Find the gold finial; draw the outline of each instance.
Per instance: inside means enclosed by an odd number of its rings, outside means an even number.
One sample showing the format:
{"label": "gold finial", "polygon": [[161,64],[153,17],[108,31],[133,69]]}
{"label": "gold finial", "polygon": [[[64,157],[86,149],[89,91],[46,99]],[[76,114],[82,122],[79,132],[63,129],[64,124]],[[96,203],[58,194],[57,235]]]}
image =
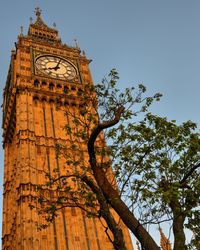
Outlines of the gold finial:
{"label": "gold finial", "polygon": [[36,7],[35,10],[35,15],[38,17],[36,18],[40,18],[42,10],[38,7]]}

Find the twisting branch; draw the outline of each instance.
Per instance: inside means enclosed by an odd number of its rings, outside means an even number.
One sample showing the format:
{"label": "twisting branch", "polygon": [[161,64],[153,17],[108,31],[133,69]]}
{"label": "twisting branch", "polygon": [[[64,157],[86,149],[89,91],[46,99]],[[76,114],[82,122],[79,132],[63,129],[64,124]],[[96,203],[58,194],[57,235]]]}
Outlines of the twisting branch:
{"label": "twisting branch", "polygon": [[120,106],[117,110],[115,114],[115,116],[113,120],[104,122],[105,123],[100,123],[92,132],[89,139],[88,144],[88,150],[90,158],[90,159],[94,157],[92,156],[95,156],[94,144],[96,140],[96,139],[100,133],[102,131],[107,128],[111,127],[117,124],[119,121],[123,112],[126,109],[122,106]]}

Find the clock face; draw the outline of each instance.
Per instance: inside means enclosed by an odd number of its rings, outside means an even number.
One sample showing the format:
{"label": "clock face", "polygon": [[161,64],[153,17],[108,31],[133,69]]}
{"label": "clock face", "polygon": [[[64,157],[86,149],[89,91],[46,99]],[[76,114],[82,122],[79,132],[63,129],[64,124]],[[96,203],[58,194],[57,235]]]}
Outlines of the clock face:
{"label": "clock face", "polygon": [[76,76],[77,75],[75,67],[70,63],[64,59],[62,58],[49,55],[44,55],[46,56],[39,56],[35,61],[36,68],[43,73],[49,76],[54,78],[58,78],[62,80],[73,80]]}

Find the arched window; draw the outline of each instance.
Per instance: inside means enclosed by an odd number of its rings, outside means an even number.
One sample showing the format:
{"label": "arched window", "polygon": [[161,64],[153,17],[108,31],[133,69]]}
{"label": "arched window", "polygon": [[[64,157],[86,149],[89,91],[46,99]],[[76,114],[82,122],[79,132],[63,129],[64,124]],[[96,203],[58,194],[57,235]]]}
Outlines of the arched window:
{"label": "arched window", "polygon": [[37,96],[33,96],[33,100],[34,100],[38,101],[39,99],[39,97]]}
{"label": "arched window", "polygon": [[68,86],[64,86],[64,92],[66,95],[69,91],[69,87]]}
{"label": "arched window", "polygon": [[55,85],[51,82],[49,85],[49,89],[52,90],[54,89]]}
{"label": "arched window", "polygon": [[39,97],[37,96],[33,96],[34,105],[37,106],[38,105]]}
{"label": "arched window", "polygon": [[42,102],[46,102],[47,101],[46,97],[42,97],[41,101],[42,99]]}
{"label": "arched window", "polygon": [[37,87],[39,86],[39,80],[37,79],[35,80],[34,81],[34,86]]}
{"label": "arched window", "polygon": [[54,99],[50,98],[49,101],[49,103],[54,103],[55,102]]}
{"label": "arched window", "polygon": [[61,84],[57,84],[57,88],[60,89],[62,88]]}
{"label": "arched window", "polygon": [[77,89],[75,87],[71,87],[71,90],[74,91]]}

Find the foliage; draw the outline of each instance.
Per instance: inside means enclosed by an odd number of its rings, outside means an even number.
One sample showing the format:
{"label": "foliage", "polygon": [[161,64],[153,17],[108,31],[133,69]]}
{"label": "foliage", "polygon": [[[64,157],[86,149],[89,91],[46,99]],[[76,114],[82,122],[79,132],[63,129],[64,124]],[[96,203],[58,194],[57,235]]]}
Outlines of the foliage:
{"label": "foliage", "polygon": [[[165,118],[161,118],[148,113],[142,121],[136,124],[129,123],[126,127],[119,125],[117,128],[117,136],[113,136],[115,128],[109,132],[109,137],[112,137],[114,144],[111,145],[111,158],[120,190],[125,199],[128,198],[133,210],[139,207],[143,216],[143,220],[147,219],[149,213],[155,222],[159,221],[162,214],[170,217],[171,211],[169,204],[172,198],[176,195],[182,207],[183,212],[190,217],[197,213],[194,208],[198,206],[200,189],[199,182],[199,173],[195,169],[187,176],[191,169],[199,163],[200,159],[200,143],[199,134],[194,132],[196,125],[190,121],[178,126],[174,122],[170,122]],[[192,208],[195,213],[190,213]]]}
{"label": "foliage", "polygon": [[200,194],[200,179],[198,169],[200,165],[200,141],[199,134],[195,132],[196,126],[193,122],[189,121],[177,126],[174,121],[169,122],[166,118],[161,118],[148,113],[143,120],[136,124],[128,124],[126,127],[119,125],[117,129],[117,136],[113,137],[113,130],[109,135],[114,139],[115,143],[111,145],[111,159],[116,176],[117,182],[123,198],[128,203],[131,210],[138,213],[143,224],[160,224],[161,222],[170,221],[174,223],[176,217],[183,216],[184,225],[195,233],[195,242],[199,242],[199,220],[200,216],[199,209],[200,202],[199,198]]}

